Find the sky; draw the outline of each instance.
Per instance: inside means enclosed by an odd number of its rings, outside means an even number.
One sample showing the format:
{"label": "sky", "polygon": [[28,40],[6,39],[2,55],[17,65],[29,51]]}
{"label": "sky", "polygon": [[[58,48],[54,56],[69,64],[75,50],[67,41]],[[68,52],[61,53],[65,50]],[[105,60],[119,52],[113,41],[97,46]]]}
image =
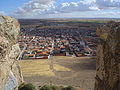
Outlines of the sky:
{"label": "sky", "polygon": [[0,14],[5,15],[11,16],[17,18],[120,18],[120,0],[0,0]]}

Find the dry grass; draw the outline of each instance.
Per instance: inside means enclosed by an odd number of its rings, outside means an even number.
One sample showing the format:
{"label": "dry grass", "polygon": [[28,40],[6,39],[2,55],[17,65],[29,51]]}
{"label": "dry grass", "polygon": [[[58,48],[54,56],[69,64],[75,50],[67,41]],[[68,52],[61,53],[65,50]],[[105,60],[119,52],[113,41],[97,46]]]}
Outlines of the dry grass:
{"label": "dry grass", "polygon": [[62,59],[67,60],[79,60],[82,59],[80,60],[92,59],[97,59],[94,57],[76,57],[64,56],[56,56],[52,59],[58,60]]}
{"label": "dry grass", "polygon": [[69,58],[69,60],[74,58],[73,57],[67,56],[55,56],[54,55],[53,60],[64,60],[62,59],[67,60],[68,60]]}
{"label": "dry grass", "polygon": [[[23,76],[29,77],[30,76],[47,76],[52,77],[50,76],[55,76],[54,72],[51,72],[54,70],[50,70],[50,60],[22,60],[20,61],[19,61],[23,74]],[[70,69],[65,67],[58,64],[53,64],[53,67],[55,71],[70,71]],[[62,58],[61,56],[59,59]]]}
{"label": "dry grass", "polygon": [[[51,77],[56,75],[51,71],[44,71],[40,72],[36,71],[33,72],[33,71],[29,72],[23,72],[23,76],[27,77],[36,76],[46,76]],[[23,69],[23,71],[24,71],[24,70]]]}
{"label": "dry grass", "polygon": [[64,60],[62,59],[66,60],[77,60],[82,59],[80,60],[84,59],[82,60],[87,59],[91,59],[91,57],[78,57],[77,59],[77,57],[74,59],[73,57],[61,56],[56,56],[58,57],[54,57],[51,63],[51,60],[46,59],[45,61],[45,59],[43,60],[44,59],[38,60],[22,60],[18,62],[20,63],[23,74],[23,76],[29,77],[30,76],[49,76],[47,77],[55,76],[55,72],[54,74],[53,70],[50,70],[50,65],[52,62],[53,68],[56,72],[57,71],[71,71],[71,69],[69,68],[64,67],[66,66],[59,65],[59,63],[55,63],[55,61],[60,60]]}
{"label": "dry grass", "polygon": [[54,64],[53,66],[56,71],[71,71],[71,69],[65,67],[57,64]]}
{"label": "dry grass", "polygon": [[[30,83],[34,83],[36,86],[41,85],[48,84],[63,85],[71,85],[77,87],[82,87],[77,89],[78,90],[86,90],[81,88],[93,88],[94,83],[95,69],[93,69],[95,60],[94,59],[96,58],[86,57],[74,57],[60,56],[56,56],[52,58],[54,59],[49,60],[45,59],[37,60],[23,60],[19,61],[23,74],[25,82]],[[84,84],[83,82],[84,80]]]}
{"label": "dry grass", "polygon": [[34,60],[36,61],[32,60],[34,61],[30,60],[31,61],[27,60],[28,61],[24,60],[23,61],[19,61],[20,65],[21,65],[22,71],[24,76],[37,76],[35,75],[42,76],[54,76],[54,74],[49,68],[48,61],[46,60]]}

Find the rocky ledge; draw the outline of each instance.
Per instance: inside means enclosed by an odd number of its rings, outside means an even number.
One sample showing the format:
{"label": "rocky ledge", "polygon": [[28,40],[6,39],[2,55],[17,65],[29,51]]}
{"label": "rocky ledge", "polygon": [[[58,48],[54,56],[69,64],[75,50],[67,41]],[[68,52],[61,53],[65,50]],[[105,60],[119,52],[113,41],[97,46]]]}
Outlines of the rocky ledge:
{"label": "rocky ledge", "polygon": [[16,59],[20,51],[19,45],[17,43],[17,35],[19,34],[20,26],[17,20],[14,19],[10,17],[4,16],[0,16],[0,90],[12,90],[17,89],[18,85],[23,81],[21,73],[20,67],[17,60]]}

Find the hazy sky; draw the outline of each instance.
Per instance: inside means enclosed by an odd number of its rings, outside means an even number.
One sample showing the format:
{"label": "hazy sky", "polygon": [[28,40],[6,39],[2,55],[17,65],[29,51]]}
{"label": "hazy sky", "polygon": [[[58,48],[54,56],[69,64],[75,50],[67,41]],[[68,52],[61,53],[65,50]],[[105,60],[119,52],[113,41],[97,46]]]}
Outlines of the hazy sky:
{"label": "hazy sky", "polygon": [[3,14],[11,16],[18,18],[83,18],[95,18],[99,17],[104,18],[120,18],[120,0],[0,0],[0,14]]}

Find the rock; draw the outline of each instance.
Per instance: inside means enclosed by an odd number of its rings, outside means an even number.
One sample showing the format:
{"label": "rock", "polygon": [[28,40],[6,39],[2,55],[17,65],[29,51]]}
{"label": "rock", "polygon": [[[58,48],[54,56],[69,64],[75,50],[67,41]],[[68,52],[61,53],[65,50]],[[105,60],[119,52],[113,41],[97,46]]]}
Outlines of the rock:
{"label": "rock", "polygon": [[19,53],[20,53],[20,49],[18,44],[17,43],[17,35],[19,34],[20,26],[17,20],[14,19],[10,17],[4,16],[0,16],[0,90],[14,90],[16,88],[17,90],[18,85],[22,83],[23,81],[22,75],[21,72],[20,67],[17,60],[16,59]]}
{"label": "rock", "polygon": [[95,90],[120,90],[120,23],[118,22],[110,22],[106,25],[105,25],[97,30],[97,33],[100,37],[101,38],[100,43],[98,46],[97,55],[97,62],[96,75]]}

